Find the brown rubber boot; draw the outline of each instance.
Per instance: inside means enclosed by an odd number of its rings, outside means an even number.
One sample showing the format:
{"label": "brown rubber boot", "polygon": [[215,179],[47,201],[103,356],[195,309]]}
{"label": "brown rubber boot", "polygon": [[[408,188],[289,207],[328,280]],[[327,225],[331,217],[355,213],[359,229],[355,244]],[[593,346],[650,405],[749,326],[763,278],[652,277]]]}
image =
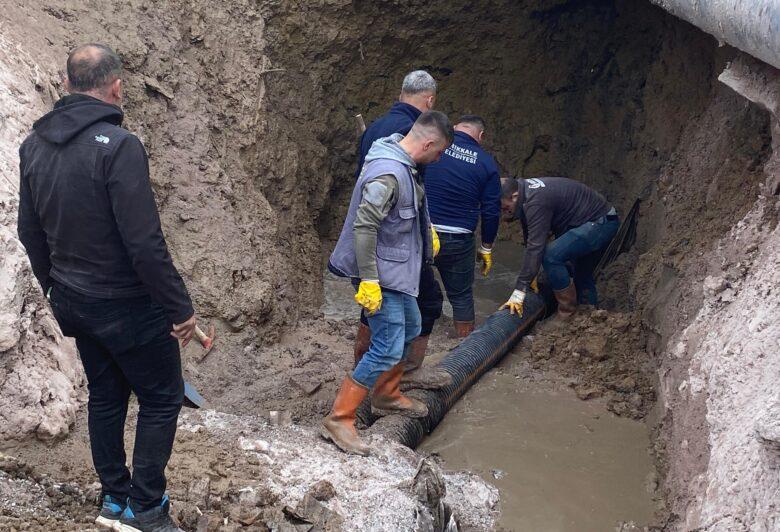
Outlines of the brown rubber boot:
{"label": "brown rubber boot", "polygon": [[556,319],[562,321],[566,321],[576,312],[577,306],[577,295],[575,286],[573,280],[566,289],[554,291],[554,295],[558,303],[558,309],[556,315]]}
{"label": "brown rubber boot", "polygon": [[474,328],[474,320],[469,321],[454,321],[455,334],[457,338],[464,338],[473,332]]}
{"label": "brown rubber boot", "polygon": [[363,356],[368,350],[370,345],[371,333],[370,327],[362,323],[360,323],[355,339],[354,350],[354,366],[355,368]]}
{"label": "brown rubber boot", "polygon": [[403,362],[405,372],[401,379],[401,389],[405,391],[411,389],[439,389],[449,385],[452,381],[451,375],[443,369],[433,366],[427,366],[423,367],[423,363],[426,353],[429,337],[427,334],[426,336],[419,336],[411,343],[409,355]]}
{"label": "brown rubber boot", "polygon": [[402,362],[382,374],[374,385],[371,403],[373,414],[379,416],[394,414],[399,414],[415,418],[428,416],[428,407],[422,402],[412,398],[407,397],[401,394],[400,385],[401,379],[404,373],[404,363]]}
{"label": "brown rubber boot", "polygon": [[412,342],[409,348],[409,355],[403,360],[404,370],[406,372],[411,372],[421,367],[425,358],[429,337],[428,335],[416,337]]}
{"label": "brown rubber boot", "polygon": [[331,413],[323,421],[321,431],[322,436],[333,443],[345,452],[362,456],[368,456],[370,448],[361,439],[355,427],[356,410],[368,394],[368,389],[355,381],[348,374],[343,381],[333,405]]}

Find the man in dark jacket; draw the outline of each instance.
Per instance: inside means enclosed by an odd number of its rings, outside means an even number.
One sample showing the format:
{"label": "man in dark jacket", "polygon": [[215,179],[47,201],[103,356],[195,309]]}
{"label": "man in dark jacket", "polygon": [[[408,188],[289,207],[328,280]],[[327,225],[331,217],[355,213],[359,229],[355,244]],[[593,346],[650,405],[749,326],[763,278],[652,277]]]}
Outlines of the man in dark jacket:
{"label": "man in dark jacket", "polygon": [[[359,147],[358,165],[355,177],[358,178],[363,167],[366,156],[375,141],[399,133],[405,136],[422,113],[433,108],[435,101],[437,86],[432,76],[423,70],[411,72],[405,76],[398,101],[394,103],[389,112],[371,123],[361,137]],[[412,345],[413,359],[423,360],[427,348],[428,338],[431,333],[436,320],[441,316],[443,296],[431,266],[424,263],[420,275],[420,291],[417,302],[421,315],[422,324],[421,333]],[[428,387],[438,387],[446,385],[452,380],[446,372],[429,371],[426,375],[419,375],[410,382],[410,374],[404,375],[404,382],[413,385]],[[361,311],[361,322],[356,337],[354,349],[355,366],[369,348],[370,332],[365,312]],[[412,364],[406,369],[410,371],[417,367]]]}
{"label": "man in dark jacket", "polygon": [[[597,297],[593,271],[601,255],[616,233],[620,224],[616,210],[607,202],[603,196],[580,182],[560,177],[545,177],[528,179],[506,179],[502,181],[502,210],[509,220],[521,220],[526,249],[515,289],[508,300],[502,307],[521,315],[525,296],[537,275],[542,264],[558,304],[558,319],[566,319],[575,312],[578,302],[597,305]],[[556,238],[548,243],[550,233]],[[573,281],[569,269],[573,269]]]}
{"label": "man in dark jacket", "polygon": [[421,113],[433,109],[435,102],[437,88],[435,80],[425,71],[420,70],[411,72],[405,76],[399,98],[391,107],[388,112],[371,123],[361,136],[359,144],[358,164],[354,178],[358,178],[364,163],[366,155],[375,141],[381,138],[385,138],[395,133],[400,133],[405,136],[410,130]]}
{"label": "man in dark jacket", "polygon": [[498,168],[492,157],[481,146],[485,131],[485,123],[479,116],[465,115],[456,123],[454,143],[447,148],[439,161],[425,167],[425,189],[428,196],[431,219],[440,239],[441,249],[435,260],[435,264],[440,274],[449,300],[452,306],[456,335],[461,338],[469,335],[473,329],[475,317],[473,295],[475,252],[474,232],[481,217],[481,244],[477,253],[482,264],[482,274],[486,276],[492,267],[492,249],[498,230],[500,214],[500,180]]}
{"label": "man in dark jacket", "polygon": [[[164,471],[171,452],[183,396],[183,383],[178,338],[186,345],[195,330],[195,316],[188,292],[168,253],[149,179],[147,155],[139,139],[123,128],[121,62],[117,55],[105,45],[89,44],[76,47],[67,58],[67,90],[71,93],[57,102],[53,110],[38,120],[20,149],[20,198],[17,232],[26,249],[35,274],[65,335],[74,337],[89,384],[88,425],[93,461],[102,485],[103,507],[96,521],[101,527],[132,531],[178,531],[170,518]],[[135,392],[139,405],[132,475],[125,464],[124,427],[130,392]]]}

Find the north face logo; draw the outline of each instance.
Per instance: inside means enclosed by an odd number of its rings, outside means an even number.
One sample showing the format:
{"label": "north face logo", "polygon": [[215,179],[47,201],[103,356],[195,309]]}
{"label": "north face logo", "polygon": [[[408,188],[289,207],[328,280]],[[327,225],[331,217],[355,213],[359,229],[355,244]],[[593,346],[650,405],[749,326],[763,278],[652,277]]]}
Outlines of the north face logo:
{"label": "north face logo", "polygon": [[96,141],[104,144],[108,144],[110,140],[109,138],[103,135],[97,135],[99,136],[95,136],[94,139]]}

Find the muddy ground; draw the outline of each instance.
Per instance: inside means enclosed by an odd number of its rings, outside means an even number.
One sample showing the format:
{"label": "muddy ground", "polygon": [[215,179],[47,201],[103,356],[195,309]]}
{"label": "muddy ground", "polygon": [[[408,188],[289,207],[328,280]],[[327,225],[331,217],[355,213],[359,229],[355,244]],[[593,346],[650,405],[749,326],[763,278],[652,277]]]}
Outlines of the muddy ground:
{"label": "muddy ground", "polygon": [[[352,361],[351,341],[357,321],[318,320],[309,322],[273,346],[258,347],[252,358],[257,364],[246,364],[246,358],[237,358],[234,364],[220,365],[197,362],[202,353],[188,349],[185,375],[206,396],[210,410],[202,414],[184,410],[169,470],[169,490],[182,525],[191,530],[264,530],[293,524],[284,508],[294,504],[318,481],[329,478],[341,491],[331,504],[339,522],[356,523],[363,509],[370,514],[371,501],[360,498],[370,488],[333,479],[334,469],[346,464],[361,471],[357,478],[371,477],[373,462],[359,464],[362,459],[345,457],[311,431],[328,411],[336,389]],[[613,413],[641,419],[653,403],[654,387],[642,367],[649,362],[641,345],[640,328],[628,315],[585,309],[564,327],[542,325],[515,349],[526,363],[501,370],[523,372],[543,369],[553,380],[574,388],[583,400],[605,396]],[[98,489],[91,463],[86,425],[86,411],[81,409],[68,439],[51,443],[28,441],[7,448],[0,466],[0,524],[20,530],[35,530],[66,522],[75,530],[84,530],[94,519]],[[498,494],[472,476],[446,474],[451,500],[461,507],[460,522],[465,529],[481,530],[491,516],[468,506],[478,504],[463,494],[464,483],[479,491],[494,511],[498,510]],[[432,359],[438,359],[458,343],[448,335],[451,323],[446,317],[440,321],[431,340]],[[420,458],[372,435],[374,449],[392,448],[406,465],[394,475],[410,477]],[[412,520],[415,507],[399,497],[397,512]],[[316,447],[318,460],[312,462],[309,452],[294,453],[294,447]],[[278,411],[284,427],[272,428],[270,411]],[[380,452],[379,462],[399,459],[396,455]],[[133,431],[129,429],[126,439],[128,450],[132,447]],[[128,426],[133,427],[136,409],[132,407]],[[291,477],[283,470],[304,468]],[[594,343],[588,338],[603,338],[609,341]],[[265,446],[285,451],[268,451]],[[570,338],[584,338],[582,344]],[[295,458],[304,463],[296,467]]]}
{"label": "muddy ground", "polygon": [[[745,319],[731,309],[736,302],[769,317],[778,305],[771,289],[777,214],[775,198],[759,198],[772,145],[769,114],[718,82],[717,75],[738,52],[642,0],[526,2],[419,2],[415,0],[292,2],[133,1],[97,4],[86,0],[11,1],[0,14],[1,146],[0,215],[2,230],[0,418],[11,421],[0,429],[4,448],[32,468],[32,473],[4,458],[3,472],[28,479],[43,474],[66,487],[18,485],[1,506],[10,522],[24,523],[20,508],[52,504],[80,522],[86,518],[90,473],[84,424],[84,384],[71,343],[59,337],[14,236],[16,147],[32,122],[62,94],[61,74],[67,49],[83,41],[100,40],[116,48],[126,64],[126,126],[141,137],[149,151],[153,183],[169,245],[203,320],[217,325],[220,347],[200,364],[194,346],[185,353],[186,373],[220,412],[265,417],[270,410],[285,410],[300,428],[315,424],[327,411],[340,378],[350,365],[353,324],[320,319],[322,258],[339,228],[354,172],[355,112],[373,120],[391,103],[405,71],[428,68],[441,84],[438,107],[452,116],[478,112],[488,120],[488,149],[495,153],[505,176],[568,175],[597,187],[625,214],[636,197],[643,197],[636,245],[605,272],[601,291],[608,314],[588,311],[562,331],[539,330],[523,346],[532,365],[557,371],[583,399],[602,395],[616,414],[641,419],[660,396],[663,409],[657,448],[666,453],[661,484],[669,502],[666,527],[715,529],[732,514],[743,515],[747,527],[771,510],[764,498],[774,484],[765,472],[769,459],[751,443],[740,446],[754,453],[740,462],[755,469],[754,484],[733,486],[727,461],[741,439],[713,437],[733,425],[752,435],[747,419],[734,424],[726,413],[741,411],[739,385],[762,413],[774,396],[756,374],[710,370],[725,365],[714,345]],[[214,461],[228,452],[181,434],[178,459]],[[763,328],[739,339],[742,353],[764,352],[771,363],[779,353]],[[188,472],[172,470],[172,493],[190,505]],[[737,227],[755,230],[754,250],[727,247]],[[438,351],[453,345],[443,334],[444,321],[431,345]],[[726,281],[722,293],[704,288],[709,277]],[[730,489],[744,495],[724,502],[713,495]],[[237,519],[232,510],[219,507],[209,517]],[[215,480],[215,496],[229,500],[229,489]],[[502,239],[517,239],[520,231],[504,226]],[[740,285],[749,287],[750,300],[738,300]],[[745,267],[751,253],[769,260]],[[689,383],[716,382],[704,393]],[[699,329],[715,331],[708,344]],[[738,367],[757,367],[751,357]],[[664,384],[653,389],[658,373]]]}

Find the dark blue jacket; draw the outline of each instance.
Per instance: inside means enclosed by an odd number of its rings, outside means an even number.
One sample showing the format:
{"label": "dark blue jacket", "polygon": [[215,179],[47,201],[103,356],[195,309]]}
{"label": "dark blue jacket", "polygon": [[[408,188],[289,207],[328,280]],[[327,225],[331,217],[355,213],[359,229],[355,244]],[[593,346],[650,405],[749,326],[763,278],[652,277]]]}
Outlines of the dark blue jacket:
{"label": "dark blue jacket", "polygon": [[359,156],[357,168],[355,175],[356,178],[360,174],[365,158],[373,143],[377,140],[381,138],[387,137],[395,133],[400,133],[405,136],[410,130],[417,119],[420,115],[421,111],[412,105],[402,102],[395,102],[389,112],[372,122],[361,136],[359,148]]}
{"label": "dark blue jacket", "polygon": [[438,162],[425,166],[425,188],[428,199],[431,220],[434,225],[444,225],[458,227],[474,231],[481,214],[482,221],[481,230],[483,243],[492,244],[497,236],[500,213],[500,180],[498,167],[494,160],[479,144],[474,138],[464,132],[456,131],[453,144],[447,148]]}

